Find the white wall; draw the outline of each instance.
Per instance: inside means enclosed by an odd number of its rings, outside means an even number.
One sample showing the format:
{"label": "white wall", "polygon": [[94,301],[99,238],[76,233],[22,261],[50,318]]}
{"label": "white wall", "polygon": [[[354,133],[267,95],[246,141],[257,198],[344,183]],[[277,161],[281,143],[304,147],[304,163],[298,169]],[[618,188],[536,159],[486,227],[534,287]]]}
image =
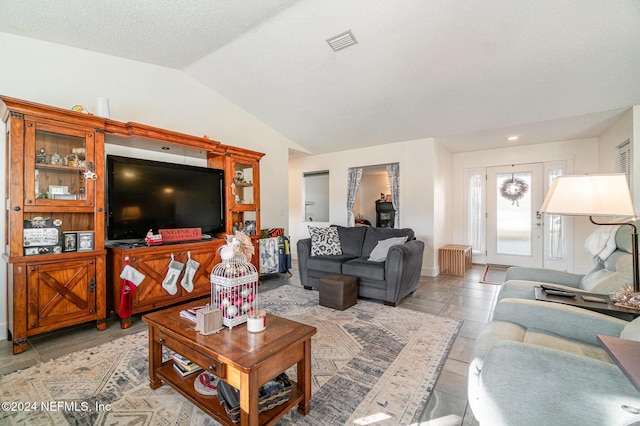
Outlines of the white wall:
{"label": "white wall", "polygon": [[[593,173],[598,171],[598,139],[590,138],[578,140],[546,143],[542,144],[453,154],[453,204],[451,212],[453,216],[453,223],[463,224],[466,219],[463,196],[464,190],[464,169],[469,168],[484,167],[539,162],[566,161],[569,173],[581,174],[586,173]],[[569,272],[586,273],[594,267],[591,257],[584,249],[584,241],[595,228],[586,218],[575,218],[574,223],[573,253],[568,254],[572,257],[568,262],[572,270]],[[456,226],[453,230],[453,242],[462,244],[466,242],[465,226]]]}
{"label": "white wall", "polygon": [[438,265],[438,273],[440,268],[437,249],[447,244],[455,243],[453,236],[453,228],[459,229],[464,227],[464,222],[455,222],[452,220],[453,202],[455,198],[453,183],[453,154],[449,151],[439,144],[435,144],[434,183],[434,200],[433,205],[434,225],[434,242],[433,261],[434,265]]}
{"label": "white wall", "polygon": [[632,126],[631,137],[633,157],[633,165],[634,173],[633,171],[632,189],[633,191],[632,195],[634,200],[636,213],[640,215],[640,104],[632,107]]}
{"label": "white wall", "polygon": [[[289,167],[289,227],[292,245],[295,247],[298,240],[309,237],[308,224],[303,221],[302,178],[303,173],[319,170],[330,170],[330,220],[326,223],[314,223],[315,226],[326,226],[330,224],[347,225],[346,201],[347,197],[347,176],[349,168],[392,163],[399,163],[400,175],[399,179],[400,189],[400,226],[413,228],[416,238],[425,242],[425,250],[422,275],[434,276],[438,274],[434,261],[434,222],[433,213],[434,195],[433,188],[434,174],[433,170],[435,140],[428,138],[367,148],[358,149],[291,159]],[[294,248],[293,257],[298,258]]]}
{"label": "white wall", "polygon": [[633,118],[632,109],[628,109],[617,122],[608,129],[599,137],[598,154],[598,171],[602,173],[612,173],[616,172],[617,158],[617,147],[626,141],[632,139],[633,123]]}
{"label": "white wall", "polygon": [[[286,206],[288,202],[288,148],[301,150],[298,145],[205,86],[180,71],[21,37],[0,33],[0,51],[3,55],[0,70],[0,94],[68,109],[79,103],[92,111],[97,97],[102,96],[109,98],[111,118],[120,121],[133,121],[194,135],[206,135],[225,144],[251,149],[266,154],[261,161],[261,222],[263,228],[287,227],[288,219]],[[1,334],[6,328],[6,273],[0,270],[0,338],[7,338]],[[4,188],[5,170],[0,172],[0,186]]]}

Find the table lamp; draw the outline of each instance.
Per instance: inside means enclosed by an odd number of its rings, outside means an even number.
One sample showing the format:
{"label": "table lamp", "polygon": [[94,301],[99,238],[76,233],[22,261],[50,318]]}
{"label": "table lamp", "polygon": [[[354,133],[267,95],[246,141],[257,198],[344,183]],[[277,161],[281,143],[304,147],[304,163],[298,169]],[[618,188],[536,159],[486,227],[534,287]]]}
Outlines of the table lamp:
{"label": "table lamp", "polygon": [[589,216],[590,221],[596,225],[626,225],[632,227],[632,244],[633,284],[634,292],[640,292],[640,283],[638,265],[638,235],[636,226],[632,223],[626,222],[617,222],[599,223],[594,220],[593,216],[616,216],[631,217],[635,219],[636,215],[627,182],[624,174],[603,174],[599,175],[579,175],[561,176],[554,179],[540,210],[541,213],[572,216]]}

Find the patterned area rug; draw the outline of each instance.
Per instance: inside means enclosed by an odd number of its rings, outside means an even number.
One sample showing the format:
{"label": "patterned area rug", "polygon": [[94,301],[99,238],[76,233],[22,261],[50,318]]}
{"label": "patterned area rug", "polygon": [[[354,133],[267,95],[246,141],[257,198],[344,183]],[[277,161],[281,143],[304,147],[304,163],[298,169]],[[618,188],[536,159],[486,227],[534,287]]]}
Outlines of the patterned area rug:
{"label": "patterned area rug", "polygon": [[[314,326],[319,330],[312,340],[312,354],[313,392],[310,415],[302,416],[294,409],[279,421],[278,425],[337,425],[352,424],[354,420],[373,415],[382,415],[388,419],[374,424],[405,425],[417,422],[422,415],[461,323],[456,320],[360,300],[345,312],[318,306],[318,291],[308,291],[296,286],[285,285],[260,295],[260,306],[269,312]],[[151,391],[148,378],[148,341],[146,331],[0,377],[0,400],[4,403],[0,415],[0,424],[75,425],[218,425],[212,419],[167,385]],[[22,403],[20,407],[7,410],[6,402]],[[295,378],[295,369],[286,372]]]}
{"label": "patterned area rug", "polygon": [[482,276],[479,283],[496,284],[503,284],[507,270],[511,267],[510,266],[498,265],[486,265]]}

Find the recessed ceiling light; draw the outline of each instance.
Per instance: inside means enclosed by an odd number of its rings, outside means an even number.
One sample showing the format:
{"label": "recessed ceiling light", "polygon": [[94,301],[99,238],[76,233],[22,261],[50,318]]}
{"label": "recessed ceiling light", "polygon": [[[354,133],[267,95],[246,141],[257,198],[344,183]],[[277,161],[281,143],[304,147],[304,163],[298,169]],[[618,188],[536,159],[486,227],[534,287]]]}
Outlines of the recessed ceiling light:
{"label": "recessed ceiling light", "polygon": [[516,141],[520,138],[517,136],[510,136],[509,138],[508,136],[508,141]]}
{"label": "recessed ceiling light", "polygon": [[336,51],[346,48],[358,43],[350,29],[347,31],[332,37],[326,40],[333,50]]}

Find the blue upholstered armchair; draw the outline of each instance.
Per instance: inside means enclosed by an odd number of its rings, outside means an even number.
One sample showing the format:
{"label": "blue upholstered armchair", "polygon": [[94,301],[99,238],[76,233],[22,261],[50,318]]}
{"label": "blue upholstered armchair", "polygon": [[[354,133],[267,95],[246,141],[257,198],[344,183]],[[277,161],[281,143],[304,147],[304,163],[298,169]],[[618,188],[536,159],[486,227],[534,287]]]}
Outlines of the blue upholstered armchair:
{"label": "blue upholstered armchair", "polygon": [[[584,275],[538,268],[513,267],[508,269],[505,280],[499,295],[499,300],[507,298],[518,298],[535,299],[533,286],[540,282],[558,285],[572,291],[585,291],[593,293],[606,294],[610,291],[616,291],[633,282],[632,271],[632,254],[631,226],[620,226],[611,238],[610,248],[602,258],[597,258],[597,264],[590,272]],[[636,226],[640,226],[640,222],[633,222]]]}
{"label": "blue upholstered armchair", "polygon": [[598,334],[640,341],[640,318],[630,322],[572,306],[521,299],[503,299],[497,304],[492,321],[485,326],[476,339],[469,367],[468,384],[469,403],[477,420],[483,425],[499,426],[536,425],[619,425],[640,424],[640,416],[632,411],[640,408],[640,394],[595,339]]}

